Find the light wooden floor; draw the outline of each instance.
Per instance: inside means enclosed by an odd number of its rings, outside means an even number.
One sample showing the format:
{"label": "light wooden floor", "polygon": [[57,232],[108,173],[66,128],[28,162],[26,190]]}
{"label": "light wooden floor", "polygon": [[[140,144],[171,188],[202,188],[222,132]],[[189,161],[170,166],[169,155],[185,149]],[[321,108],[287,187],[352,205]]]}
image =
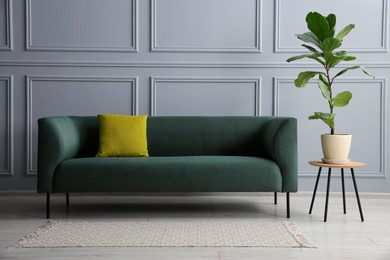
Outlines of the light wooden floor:
{"label": "light wooden floor", "polygon": [[[278,248],[70,248],[48,249],[17,249],[8,247],[40,226],[45,224],[45,197],[34,193],[4,193],[0,194],[0,259],[105,259],[222,259],[226,260],[231,259],[345,259],[390,259],[390,194],[360,194],[365,220],[362,224],[360,220],[356,199],[352,193],[347,193],[347,215],[342,214],[342,201],[340,193],[332,193],[330,198],[328,222],[323,223],[324,203],[324,193],[318,193],[312,216],[308,212],[312,193],[301,193],[291,194],[291,219],[297,223],[302,231],[317,247],[316,249]],[[109,196],[98,195],[90,196],[71,195],[70,212],[66,211],[64,196],[52,196],[52,220],[92,221],[111,220],[117,221],[135,219],[205,220],[210,219],[248,219],[285,220],[285,195],[280,193],[278,205],[274,206],[272,194],[247,194],[176,194],[155,196],[146,194],[142,196],[125,196],[121,195]]]}

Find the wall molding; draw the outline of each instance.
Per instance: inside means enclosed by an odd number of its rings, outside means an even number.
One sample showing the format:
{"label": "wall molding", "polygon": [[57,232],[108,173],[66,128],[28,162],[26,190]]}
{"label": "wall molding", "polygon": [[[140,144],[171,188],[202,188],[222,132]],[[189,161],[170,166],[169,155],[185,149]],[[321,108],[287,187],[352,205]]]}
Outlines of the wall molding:
{"label": "wall molding", "polygon": [[[2,60],[0,63],[0,67],[91,67],[114,68],[292,68],[290,69],[299,68],[323,68],[319,65],[314,63],[302,63],[272,62],[153,62],[155,61],[147,62],[117,62],[97,61],[93,62],[87,61],[38,61],[34,60],[12,61]],[[357,65],[363,65],[368,68],[390,68],[390,62],[370,62],[356,63],[351,62],[337,65],[340,68],[345,68]]]}
{"label": "wall molding", "polygon": [[255,101],[254,116],[261,116],[261,106],[260,102],[261,98],[261,78],[245,77],[225,77],[221,78],[207,77],[155,77],[151,76],[150,79],[150,106],[151,116],[157,116],[157,84],[162,82],[181,83],[249,83],[255,83]]}
{"label": "wall molding", "polygon": [[33,89],[33,81],[47,81],[62,82],[66,81],[77,82],[132,82],[132,111],[129,113],[133,115],[138,115],[138,77],[115,77],[111,76],[103,77],[96,76],[91,77],[85,76],[52,76],[26,75],[26,91],[27,109],[26,114],[27,138],[26,136],[27,144],[26,143],[27,150],[27,175],[36,175],[37,170],[33,166],[33,147],[32,142],[33,138],[32,133],[33,113],[32,109],[33,103],[32,97]]}
{"label": "wall molding", "polygon": [[7,141],[6,145],[7,151],[7,168],[5,169],[0,169],[0,176],[13,176],[14,168],[14,156],[13,158],[14,150],[14,131],[13,120],[14,116],[13,111],[13,76],[8,76],[0,75],[0,81],[4,81],[6,82],[6,86],[7,96],[5,97],[7,105],[7,113],[6,120],[7,124],[6,128],[7,136]]}
{"label": "wall molding", "polygon": [[138,52],[138,0],[132,0],[132,45],[120,47],[116,46],[104,46],[98,47],[88,46],[68,45],[70,46],[62,45],[34,45],[32,42],[32,22],[31,20],[32,16],[31,9],[33,0],[26,0],[26,11],[25,15],[26,25],[26,51],[50,51],[65,52],[69,51],[80,52]]}
{"label": "wall molding", "polygon": [[2,45],[0,45],[0,51],[13,51],[13,21],[12,16],[13,12],[12,5],[12,1],[10,0],[5,0],[5,6],[4,6],[6,14],[6,44]]}
{"label": "wall molding", "polygon": [[[386,132],[387,126],[386,118],[387,104],[387,96],[386,92],[387,84],[387,78],[381,78],[381,77],[372,79],[368,78],[351,77],[349,78],[340,78],[336,80],[339,82],[361,84],[365,82],[375,83],[379,83],[380,89],[380,103],[381,101],[380,108],[381,112],[380,119],[381,124],[380,129],[380,148],[379,146],[380,154],[380,172],[365,172],[364,170],[360,171],[358,178],[387,178],[387,164],[386,159],[387,151],[386,142],[388,137]],[[279,97],[280,91],[280,83],[287,83],[294,84],[295,78],[289,77],[274,77],[273,82],[274,82],[273,87],[274,100],[273,109],[273,116],[280,116],[279,110],[280,111],[279,107],[280,103]],[[313,177],[317,176],[317,171],[303,171],[299,170],[298,177]],[[316,82],[314,80],[310,80],[311,84]]]}
{"label": "wall molding", "polygon": [[[369,48],[342,48],[348,52],[367,53],[388,53],[388,47],[389,37],[388,33],[389,11],[389,7],[388,0],[383,0],[382,9],[382,25],[383,23],[381,42],[381,46]],[[282,15],[281,14],[281,10],[282,0],[275,0],[275,15],[274,13],[275,21],[275,27],[274,38],[275,36],[274,45],[274,53],[301,53],[305,51],[301,48],[287,47],[282,47],[280,39],[281,39],[280,34],[281,23],[280,19]]]}
{"label": "wall molding", "polygon": [[262,0],[256,0],[256,8],[255,6],[256,14],[256,38],[255,46],[251,48],[245,47],[214,47],[206,46],[200,47],[178,46],[159,46],[157,42],[157,37],[156,33],[157,23],[156,15],[157,11],[156,2],[159,0],[151,0],[151,8],[150,12],[151,18],[151,52],[183,52],[196,53],[200,52],[215,53],[249,53],[256,52],[261,53],[262,51],[261,41],[262,37],[262,14],[261,16],[262,8]]}

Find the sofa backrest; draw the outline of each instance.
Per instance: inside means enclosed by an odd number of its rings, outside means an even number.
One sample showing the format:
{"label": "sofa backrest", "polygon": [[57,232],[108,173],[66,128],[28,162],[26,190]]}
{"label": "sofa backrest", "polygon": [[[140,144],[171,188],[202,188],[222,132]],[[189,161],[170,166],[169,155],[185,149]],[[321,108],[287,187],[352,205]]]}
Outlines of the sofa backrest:
{"label": "sofa backrest", "polygon": [[[261,144],[262,134],[262,128],[272,117],[229,116],[221,117],[193,116],[181,116],[179,117],[148,117],[147,126],[147,136],[149,156],[180,156],[203,155],[231,155],[262,156]],[[81,145],[77,157],[95,156],[98,148],[99,125],[97,117],[83,117],[75,116],[73,117],[67,117],[73,122],[74,128],[77,134]]]}
{"label": "sofa backrest", "polygon": [[149,154],[152,156],[197,155],[250,155],[257,156],[261,154],[260,143],[262,126],[267,118],[257,117],[204,117],[197,116],[193,117],[148,117],[147,133]]}

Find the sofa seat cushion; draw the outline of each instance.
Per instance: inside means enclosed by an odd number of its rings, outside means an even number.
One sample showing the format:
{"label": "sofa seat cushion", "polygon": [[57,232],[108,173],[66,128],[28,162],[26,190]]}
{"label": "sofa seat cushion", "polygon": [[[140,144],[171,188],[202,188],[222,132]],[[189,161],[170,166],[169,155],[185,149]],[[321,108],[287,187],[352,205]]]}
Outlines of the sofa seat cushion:
{"label": "sofa seat cushion", "polygon": [[232,156],[176,156],[174,157],[112,157],[98,158],[92,157],[71,159],[63,162],[56,168],[53,178],[53,192],[59,192],[177,192],[237,192],[282,191],[282,176],[278,165],[273,161],[258,157]]}

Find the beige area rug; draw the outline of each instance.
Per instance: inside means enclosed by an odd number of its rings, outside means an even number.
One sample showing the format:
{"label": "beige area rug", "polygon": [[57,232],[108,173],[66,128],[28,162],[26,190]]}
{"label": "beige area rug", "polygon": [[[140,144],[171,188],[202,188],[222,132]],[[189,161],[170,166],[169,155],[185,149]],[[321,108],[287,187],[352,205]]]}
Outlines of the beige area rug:
{"label": "beige area rug", "polygon": [[299,230],[295,222],[291,221],[240,221],[138,221],[116,222],[51,222],[38,229],[12,246],[18,248],[44,248],[67,247],[280,247],[289,248],[314,247]]}

